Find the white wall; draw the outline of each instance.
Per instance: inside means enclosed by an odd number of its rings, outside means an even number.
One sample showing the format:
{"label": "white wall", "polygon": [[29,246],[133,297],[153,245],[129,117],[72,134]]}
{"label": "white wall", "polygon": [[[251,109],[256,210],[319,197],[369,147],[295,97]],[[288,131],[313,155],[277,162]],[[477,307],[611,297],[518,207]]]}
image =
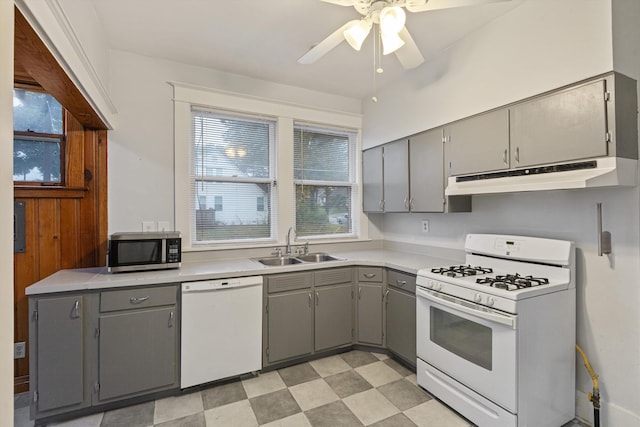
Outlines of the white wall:
{"label": "white wall", "polygon": [[[614,69],[618,70],[636,79],[640,77],[640,56],[638,52],[640,4],[637,0],[613,0],[614,14],[609,0],[568,0],[564,1],[530,0],[434,58],[403,81],[386,88],[379,95],[378,104],[364,103],[363,145],[368,147],[433,127],[541,92]],[[510,233],[573,240],[577,247],[577,342],[583,347],[600,377],[602,397],[601,423],[613,427],[640,426],[640,365],[637,358],[640,353],[640,309],[640,289],[637,284],[640,273],[639,188],[561,191],[473,197],[473,212],[461,214],[389,214],[372,217],[383,233],[385,239],[457,248],[463,248],[465,234],[472,232]],[[580,358],[576,358],[579,417],[592,420],[592,408],[585,398],[592,385]],[[604,228],[612,232],[613,254],[609,257],[597,257],[596,202],[603,202]],[[430,220],[431,231],[427,235],[418,232],[422,218]]]}
{"label": "white wall", "polygon": [[14,8],[12,0],[0,0],[0,141],[5,141],[0,146],[0,328],[0,426],[13,426],[13,313],[13,183],[13,156],[12,144],[5,142],[13,140],[13,107],[12,103],[13,77],[13,68]]}
{"label": "white wall", "polygon": [[141,221],[169,221],[174,226],[174,131],[173,88],[167,82],[180,82],[203,87],[239,93],[259,98],[347,113],[360,113],[361,104],[359,100],[249,78],[241,76],[164,60],[146,57],[120,51],[111,51],[111,95],[119,110],[119,127],[109,134],[109,231],[141,231]]}

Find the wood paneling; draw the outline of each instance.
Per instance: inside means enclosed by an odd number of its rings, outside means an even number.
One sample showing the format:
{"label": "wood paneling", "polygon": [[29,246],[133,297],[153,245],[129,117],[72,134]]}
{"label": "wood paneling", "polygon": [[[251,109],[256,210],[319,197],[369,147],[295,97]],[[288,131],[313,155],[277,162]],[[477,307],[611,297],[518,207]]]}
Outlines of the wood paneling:
{"label": "wood paneling", "polygon": [[[28,342],[28,302],[25,292],[26,287],[62,269],[100,266],[105,265],[107,241],[107,146],[106,131],[85,130],[73,116],[65,112],[65,133],[67,137],[67,182],[77,186],[72,188],[56,187],[37,187],[21,186],[15,188],[14,199],[25,202],[26,232],[26,252],[14,254],[15,342]],[[29,386],[28,358],[18,359],[14,362],[15,377],[15,392],[27,391]]]}

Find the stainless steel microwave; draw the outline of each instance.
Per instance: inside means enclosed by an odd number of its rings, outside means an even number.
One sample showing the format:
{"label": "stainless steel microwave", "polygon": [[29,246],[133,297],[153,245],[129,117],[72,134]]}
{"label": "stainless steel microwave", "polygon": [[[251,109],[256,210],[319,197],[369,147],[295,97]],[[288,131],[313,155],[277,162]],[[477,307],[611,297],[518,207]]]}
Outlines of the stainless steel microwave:
{"label": "stainless steel microwave", "polygon": [[107,264],[109,272],[127,272],[179,268],[181,261],[181,238],[179,232],[123,232],[111,234],[108,243]]}

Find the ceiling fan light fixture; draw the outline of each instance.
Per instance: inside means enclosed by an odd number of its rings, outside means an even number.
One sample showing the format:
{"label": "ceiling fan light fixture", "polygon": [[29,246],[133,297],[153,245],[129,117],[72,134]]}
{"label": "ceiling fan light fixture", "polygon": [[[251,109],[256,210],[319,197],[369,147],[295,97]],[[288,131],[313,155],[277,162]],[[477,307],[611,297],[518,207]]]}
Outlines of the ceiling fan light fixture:
{"label": "ceiling fan light fixture", "polygon": [[394,52],[403,46],[405,43],[400,36],[396,33],[389,33],[381,32],[381,37],[383,48],[383,55],[387,55]]}
{"label": "ceiling fan light fixture", "polygon": [[362,20],[355,22],[347,28],[344,32],[344,36],[346,40],[352,48],[358,51],[360,50],[364,41],[368,35],[371,29],[372,25],[371,21],[366,19],[362,19]]}
{"label": "ceiling fan light fixture", "polygon": [[386,7],[381,10],[379,18],[381,31],[384,33],[392,33],[397,35],[400,32],[404,26],[406,21],[406,15],[404,11],[401,7],[395,6]]}

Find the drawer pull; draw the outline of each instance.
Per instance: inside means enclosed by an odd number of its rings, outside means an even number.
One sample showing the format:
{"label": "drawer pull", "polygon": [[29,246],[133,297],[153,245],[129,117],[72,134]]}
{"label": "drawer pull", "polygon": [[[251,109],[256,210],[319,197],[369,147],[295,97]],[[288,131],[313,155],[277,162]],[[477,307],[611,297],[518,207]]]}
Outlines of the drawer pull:
{"label": "drawer pull", "polygon": [[396,285],[400,287],[401,287],[405,286],[407,282],[403,280],[396,280]]}
{"label": "drawer pull", "polygon": [[375,277],[376,277],[377,274],[375,273],[364,273],[365,278],[371,279]]}
{"label": "drawer pull", "polygon": [[144,302],[148,300],[150,298],[147,296],[145,297],[139,297],[141,298],[135,297],[131,297],[130,299],[130,303],[133,304],[139,304]]}

